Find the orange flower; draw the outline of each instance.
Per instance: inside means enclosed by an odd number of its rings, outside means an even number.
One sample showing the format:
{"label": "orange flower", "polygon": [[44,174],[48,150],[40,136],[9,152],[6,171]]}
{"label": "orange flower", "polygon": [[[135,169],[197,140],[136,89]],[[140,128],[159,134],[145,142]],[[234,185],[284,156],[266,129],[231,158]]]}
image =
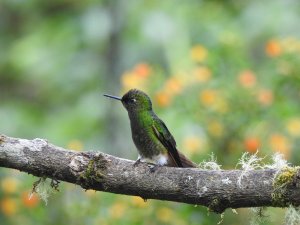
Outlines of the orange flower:
{"label": "orange flower", "polygon": [[254,137],[248,137],[248,138],[244,140],[244,146],[247,151],[251,153],[255,153],[259,148],[261,146],[260,141],[258,138]]}
{"label": "orange flower", "polygon": [[22,203],[28,208],[33,208],[37,206],[40,200],[39,199],[36,193],[31,193],[27,191],[22,193]]}
{"label": "orange flower", "polygon": [[180,93],[183,89],[183,87],[182,83],[180,79],[176,77],[172,77],[166,81],[164,88],[164,90],[170,94],[171,95]]}
{"label": "orange flower", "polygon": [[208,52],[206,48],[204,46],[200,45],[198,45],[194,46],[191,50],[191,54],[190,52],[192,60],[196,61],[197,62],[203,62],[207,57]]}
{"label": "orange flower", "polygon": [[0,202],[1,209],[4,215],[5,214],[7,216],[11,216],[15,214],[17,210],[17,205],[15,200],[11,198],[7,198],[9,197],[5,198]]}
{"label": "orange flower", "polygon": [[170,105],[172,99],[171,99],[170,95],[165,92],[158,92],[155,97],[155,99],[157,103],[160,107],[165,107],[169,105]]}
{"label": "orange flower", "polygon": [[263,89],[265,90],[261,90],[258,92],[258,96],[257,97],[259,102],[263,105],[267,106],[272,104],[273,100],[273,92],[270,90]]}
{"label": "orange flower", "polygon": [[206,89],[201,92],[199,98],[200,96],[200,101],[201,101],[203,105],[207,106],[211,106],[216,101],[217,97],[217,92],[214,90],[210,89]]}
{"label": "orange flower", "polygon": [[279,152],[285,155],[287,159],[290,155],[291,145],[290,141],[284,136],[280,134],[272,134],[269,140],[270,147],[271,147],[273,151]]}
{"label": "orange flower", "polygon": [[267,55],[271,57],[275,57],[279,56],[282,52],[282,48],[278,40],[274,39],[272,39],[268,41],[265,47],[265,51]]}
{"label": "orange flower", "polygon": [[142,63],[138,64],[135,66],[133,71],[137,74],[137,76],[145,78],[149,76],[151,73],[151,69],[149,65],[145,63]]}
{"label": "orange flower", "polygon": [[193,72],[193,76],[195,81],[197,82],[204,83],[210,80],[211,76],[211,70],[209,68],[205,67],[197,67]]}
{"label": "orange flower", "polygon": [[245,70],[241,72],[238,77],[240,84],[245,88],[250,88],[254,86],[255,86],[256,82],[256,77],[254,73],[250,70]]}

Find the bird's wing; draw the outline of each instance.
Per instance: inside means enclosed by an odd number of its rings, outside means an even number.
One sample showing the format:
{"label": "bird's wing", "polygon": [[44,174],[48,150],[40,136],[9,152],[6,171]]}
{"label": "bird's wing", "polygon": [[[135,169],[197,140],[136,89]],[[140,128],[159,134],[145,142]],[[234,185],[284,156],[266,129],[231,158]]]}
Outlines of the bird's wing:
{"label": "bird's wing", "polygon": [[176,147],[176,143],[174,138],[162,120],[161,121],[158,117],[154,117],[152,127],[155,134],[160,141],[163,145],[168,151],[169,156],[173,159],[174,163],[179,167],[183,167],[179,154]]}

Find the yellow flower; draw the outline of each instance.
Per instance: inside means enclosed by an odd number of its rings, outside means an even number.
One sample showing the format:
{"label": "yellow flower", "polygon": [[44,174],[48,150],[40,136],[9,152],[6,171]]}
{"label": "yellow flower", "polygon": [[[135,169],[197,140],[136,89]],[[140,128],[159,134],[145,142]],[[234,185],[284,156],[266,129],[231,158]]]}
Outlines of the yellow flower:
{"label": "yellow flower", "polygon": [[292,37],[289,37],[282,39],[280,43],[283,50],[288,53],[296,53],[300,51],[300,44],[299,40],[295,39],[297,38]]}
{"label": "yellow flower", "polygon": [[223,114],[224,113],[228,112],[228,104],[224,98],[220,96],[221,97],[218,97],[214,106],[215,110],[218,112]]}
{"label": "yellow flower", "polygon": [[166,223],[171,222],[174,218],[174,212],[170,209],[166,207],[162,207],[158,209],[156,215],[157,213],[157,218],[162,222]]}
{"label": "yellow flower", "polygon": [[293,67],[291,63],[286,61],[282,61],[278,64],[277,69],[277,71],[283,75],[287,75],[291,74],[291,73],[293,69]]}
{"label": "yellow flower", "polygon": [[194,46],[191,50],[191,54],[190,52],[191,58],[192,60],[196,62],[202,62],[207,58],[208,52],[206,48],[204,46],[200,45],[198,45]]}
{"label": "yellow flower", "polygon": [[210,80],[211,78],[211,70],[209,68],[201,66],[200,68],[200,66],[196,68],[195,69],[193,72],[193,77],[195,81],[200,83],[204,83]]}
{"label": "yellow flower", "polygon": [[299,137],[300,135],[300,118],[294,118],[290,119],[287,123],[286,128],[290,135],[295,137]]}
{"label": "yellow flower", "polygon": [[291,144],[289,140],[284,136],[280,134],[274,134],[270,136],[269,142],[270,146],[272,150],[272,151],[279,152],[283,154],[288,158],[290,157]]}
{"label": "yellow flower", "polygon": [[231,45],[236,46],[241,44],[241,38],[235,33],[231,31],[226,31],[221,34],[219,39],[221,40],[219,41],[227,45]]}
{"label": "yellow flower", "polygon": [[116,203],[112,205],[110,209],[110,213],[111,217],[116,219],[121,218],[124,214],[127,207],[124,203],[120,202],[116,202]]}
{"label": "yellow flower", "polygon": [[218,137],[222,136],[222,135],[224,131],[223,125],[217,121],[211,121],[208,125],[208,127],[207,128],[209,133],[214,136]]}
{"label": "yellow flower", "polygon": [[211,106],[212,104],[216,102],[217,96],[217,91],[210,89],[206,89],[201,92],[199,98],[200,96],[200,101],[201,101],[203,105],[207,106]]}
{"label": "yellow flower", "polygon": [[132,199],[132,204],[137,207],[142,208],[146,207],[147,205],[147,204],[144,199],[141,199],[143,198],[137,196],[133,196]]}
{"label": "yellow flower", "polygon": [[205,144],[205,140],[197,136],[193,135],[194,136],[189,136],[185,137],[183,141],[183,145],[182,149],[184,149],[184,151],[189,157],[193,155],[194,154],[198,153],[204,149]]}
{"label": "yellow flower", "polygon": [[13,177],[8,177],[4,178],[1,182],[1,187],[4,193],[9,194],[15,193],[17,191],[19,183],[17,179]]}
{"label": "yellow flower", "polygon": [[15,200],[11,198],[7,198],[9,197],[5,198],[0,202],[1,209],[4,215],[5,214],[7,216],[11,216],[15,214],[17,210],[17,205]]}
{"label": "yellow flower", "polygon": [[83,149],[83,145],[81,141],[76,139],[75,139],[73,140],[72,140],[68,143],[67,148],[70,149],[77,151],[79,151]]}
{"label": "yellow flower", "polygon": [[189,154],[193,154],[195,153],[203,146],[203,142],[202,141],[199,137],[193,136],[189,136],[184,139],[184,145],[186,152],[191,153]]}
{"label": "yellow flower", "polygon": [[90,197],[94,197],[96,195],[96,191],[94,190],[93,190],[89,189],[91,190],[87,190],[86,189],[85,194]]}

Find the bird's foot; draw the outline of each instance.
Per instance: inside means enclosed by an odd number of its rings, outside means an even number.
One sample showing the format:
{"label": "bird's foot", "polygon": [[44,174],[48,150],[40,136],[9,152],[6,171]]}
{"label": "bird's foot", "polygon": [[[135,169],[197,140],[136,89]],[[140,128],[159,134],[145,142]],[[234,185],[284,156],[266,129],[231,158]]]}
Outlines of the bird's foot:
{"label": "bird's foot", "polygon": [[134,162],[133,167],[135,167],[139,164],[141,163],[141,159],[139,158]]}
{"label": "bird's foot", "polygon": [[148,166],[150,170],[151,173],[154,173],[157,169],[161,167],[159,164],[149,164]]}

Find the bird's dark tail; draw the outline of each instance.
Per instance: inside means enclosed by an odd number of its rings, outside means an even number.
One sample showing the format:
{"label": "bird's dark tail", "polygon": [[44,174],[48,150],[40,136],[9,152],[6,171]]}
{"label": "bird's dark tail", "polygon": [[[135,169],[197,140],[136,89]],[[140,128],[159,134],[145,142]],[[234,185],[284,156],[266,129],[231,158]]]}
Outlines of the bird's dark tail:
{"label": "bird's dark tail", "polygon": [[177,160],[180,160],[180,164],[174,159],[173,155],[168,152],[169,156],[169,158],[167,166],[174,167],[192,168],[197,168],[197,164],[196,164],[190,160],[184,155],[179,151],[176,148],[176,151],[178,154],[179,159]]}
{"label": "bird's dark tail", "polygon": [[184,155],[180,152],[178,150],[179,155],[182,165],[182,167],[187,168],[195,168],[197,167],[196,163],[195,163],[190,160]]}

